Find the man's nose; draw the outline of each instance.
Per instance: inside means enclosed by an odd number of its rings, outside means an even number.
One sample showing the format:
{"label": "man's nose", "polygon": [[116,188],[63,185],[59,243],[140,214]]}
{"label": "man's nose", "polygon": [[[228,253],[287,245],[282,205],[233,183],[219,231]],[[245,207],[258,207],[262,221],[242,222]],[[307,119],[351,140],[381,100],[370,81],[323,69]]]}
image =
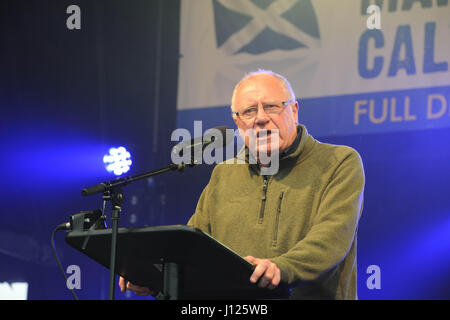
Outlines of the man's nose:
{"label": "man's nose", "polygon": [[255,117],[255,124],[264,124],[269,121],[270,121],[270,117],[268,115],[265,111],[262,105],[263,104],[258,104],[258,108],[257,113]]}

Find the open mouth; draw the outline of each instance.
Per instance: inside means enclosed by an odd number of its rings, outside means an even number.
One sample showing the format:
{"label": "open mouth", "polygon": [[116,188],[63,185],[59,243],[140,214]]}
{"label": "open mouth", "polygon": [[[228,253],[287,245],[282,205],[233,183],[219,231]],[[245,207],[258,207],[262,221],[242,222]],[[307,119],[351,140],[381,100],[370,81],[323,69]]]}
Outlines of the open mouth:
{"label": "open mouth", "polygon": [[259,138],[264,138],[270,135],[271,134],[271,130],[260,130],[262,131],[258,131],[256,135],[258,139]]}

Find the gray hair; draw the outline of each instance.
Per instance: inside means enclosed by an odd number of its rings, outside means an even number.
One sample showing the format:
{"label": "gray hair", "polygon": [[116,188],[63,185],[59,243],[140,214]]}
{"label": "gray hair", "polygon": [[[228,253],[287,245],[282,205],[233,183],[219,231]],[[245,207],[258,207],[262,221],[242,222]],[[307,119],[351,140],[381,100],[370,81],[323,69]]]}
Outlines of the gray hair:
{"label": "gray hair", "polygon": [[296,98],[295,93],[294,93],[291,85],[287,79],[283,76],[270,70],[258,69],[258,70],[247,73],[236,85],[234,88],[231,101],[231,110],[234,111],[235,96],[238,88],[240,87],[242,83],[251,77],[257,75],[264,74],[273,76],[277,78],[282,84],[286,92],[289,96],[289,100],[295,100]]}

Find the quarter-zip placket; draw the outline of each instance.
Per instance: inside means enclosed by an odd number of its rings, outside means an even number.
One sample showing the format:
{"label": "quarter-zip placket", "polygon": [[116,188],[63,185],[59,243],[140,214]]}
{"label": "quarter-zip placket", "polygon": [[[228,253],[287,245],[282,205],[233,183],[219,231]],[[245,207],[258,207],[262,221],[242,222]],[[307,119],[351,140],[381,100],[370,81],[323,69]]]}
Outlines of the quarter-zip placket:
{"label": "quarter-zip placket", "polygon": [[266,202],[267,187],[268,187],[269,178],[268,176],[264,176],[263,188],[262,192],[262,196],[261,201],[262,199],[260,213],[258,221],[259,224],[263,224],[265,206]]}

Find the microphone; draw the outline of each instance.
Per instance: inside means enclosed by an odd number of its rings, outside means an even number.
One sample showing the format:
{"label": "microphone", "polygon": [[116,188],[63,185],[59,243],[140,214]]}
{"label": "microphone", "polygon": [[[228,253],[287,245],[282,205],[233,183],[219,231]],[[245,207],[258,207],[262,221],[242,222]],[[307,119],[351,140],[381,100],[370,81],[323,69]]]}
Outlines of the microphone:
{"label": "microphone", "polygon": [[215,143],[217,148],[224,147],[232,141],[234,141],[234,131],[231,137],[227,137],[227,129],[233,130],[226,126],[220,126],[207,130],[207,134],[201,137],[194,138],[187,141],[182,141],[173,147],[171,153],[172,164],[166,167],[158,169],[131,177],[118,178],[113,181],[105,182],[86,188],[82,189],[82,196],[88,196],[94,194],[113,190],[129,184],[135,181],[174,170],[182,171],[187,163],[191,167],[199,164],[199,156],[202,156],[203,152],[208,145]]}
{"label": "microphone", "polygon": [[179,143],[172,148],[172,154],[181,155],[190,150],[192,155],[195,149],[201,147],[202,152],[208,145],[214,142],[218,139],[221,139],[222,143],[221,147],[225,147],[229,143],[230,143],[232,139],[227,139],[226,130],[231,128],[227,126],[218,126],[208,130],[204,136],[194,138],[187,141],[183,141]]}

